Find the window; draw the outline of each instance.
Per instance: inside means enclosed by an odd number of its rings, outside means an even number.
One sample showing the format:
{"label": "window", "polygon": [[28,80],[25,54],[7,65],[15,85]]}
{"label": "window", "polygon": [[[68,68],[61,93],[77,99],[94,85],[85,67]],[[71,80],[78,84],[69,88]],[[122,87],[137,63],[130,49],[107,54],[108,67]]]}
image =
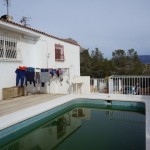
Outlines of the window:
{"label": "window", "polygon": [[1,35],[0,38],[0,60],[12,60],[10,61],[14,60],[18,60],[18,52],[19,54],[17,47],[17,45],[19,41],[16,37],[8,35]]}
{"label": "window", "polygon": [[3,58],[4,54],[4,41],[2,40],[0,40],[0,58]]}
{"label": "window", "polygon": [[59,44],[55,44],[55,60],[58,61],[64,61],[64,46]]}

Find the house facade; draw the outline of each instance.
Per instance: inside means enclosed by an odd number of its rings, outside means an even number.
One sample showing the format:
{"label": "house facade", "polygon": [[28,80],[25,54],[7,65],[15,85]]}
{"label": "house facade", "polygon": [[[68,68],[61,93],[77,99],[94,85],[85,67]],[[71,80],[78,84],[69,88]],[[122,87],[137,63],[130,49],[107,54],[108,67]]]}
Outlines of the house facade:
{"label": "house facade", "polygon": [[0,100],[3,96],[2,92],[3,88],[6,88],[16,86],[16,75],[15,70],[20,66],[31,67],[37,69],[62,69],[63,71],[61,78],[57,76],[51,77],[49,81],[42,88],[40,84],[34,88],[32,84],[30,84],[26,87],[26,91],[33,92],[38,90],[43,93],[56,93],[65,94],[70,92],[72,87],[72,81],[75,76],[80,76],[80,46],[76,43],[72,43],[69,41],[55,37],[46,33],[27,27],[21,25],[11,21],[7,21],[0,18],[0,67],[1,71],[0,78]]}

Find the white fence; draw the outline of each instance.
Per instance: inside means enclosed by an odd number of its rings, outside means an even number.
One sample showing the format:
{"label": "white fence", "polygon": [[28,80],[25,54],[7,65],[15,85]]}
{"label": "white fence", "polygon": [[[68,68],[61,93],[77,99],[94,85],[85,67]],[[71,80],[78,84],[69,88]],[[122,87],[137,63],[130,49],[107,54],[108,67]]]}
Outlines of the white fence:
{"label": "white fence", "polygon": [[90,81],[90,92],[95,93],[95,92],[104,93],[108,93],[108,83],[106,79],[104,78],[91,78]]}
{"label": "white fence", "polygon": [[119,75],[121,76],[114,76],[116,75],[109,77],[109,93],[112,94],[124,94],[141,95],[150,95],[150,76],[123,76]]}
{"label": "white fence", "polygon": [[114,75],[107,78],[91,78],[90,81],[90,90],[92,93],[95,92],[101,93],[118,94],[123,94],[140,95],[150,95],[150,76],[140,76],[122,75]]}

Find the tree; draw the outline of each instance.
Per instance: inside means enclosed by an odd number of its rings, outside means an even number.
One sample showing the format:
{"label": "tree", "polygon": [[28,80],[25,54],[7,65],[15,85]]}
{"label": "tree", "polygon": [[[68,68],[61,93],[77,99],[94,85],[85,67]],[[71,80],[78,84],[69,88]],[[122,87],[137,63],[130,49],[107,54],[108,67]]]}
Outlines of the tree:
{"label": "tree", "polygon": [[131,75],[141,75],[143,72],[143,66],[141,62],[138,57],[137,52],[133,49],[129,49],[127,53],[127,60],[126,67],[127,69],[126,74]]}
{"label": "tree", "polygon": [[114,74],[114,65],[112,60],[109,60],[105,58],[103,62],[103,64],[102,68],[104,77],[106,77],[110,76]]}
{"label": "tree", "polygon": [[103,61],[104,57],[103,59],[103,53],[97,48],[94,49],[96,50],[92,50],[91,54],[91,58],[96,61]]}
{"label": "tree", "polygon": [[103,66],[103,60],[104,60],[102,52],[97,48],[94,49],[96,50],[92,50],[91,55],[91,77],[96,78],[100,78],[104,77],[102,66]]}
{"label": "tree", "polygon": [[93,78],[102,78],[113,75],[134,75],[149,74],[150,70],[150,68],[146,67],[144,68],[138,57],[138,56],[137,52],[133,49],[129,49],[126,53],[124,50],[120,49],[116,50],[112,52],[112,59],[109,60],[103,57],[103,53],[97,48],[94,49],[96,50],[92,50],[90,55],[89,53],[89,49],[84,49],[81,53],[80,58],[81,56],[81,62],[80,60],[81,66],[81,75],[84,76],[90,76]]}
{"label": "tree", "polygon": [[143,68],[141,63],[138,57],[137,53],[134,49],[130,49],[127,51],[127,55],[126,52],[124,50],[118,49],[119,50],[115,50],[112,54],[113,57],[112,60],[114,63],[115,68],[114,70],[115,74],[126,75],[141,75],[143,72]]}
{"label": "tree", "polygon": [[115,67],[114,68],[115,75],[116,74],[125,74],[125,70],[126,60],[126,54],[124,50],[120,49],[113,51],[112,54],[113,58],[112,59],[113,62]]}
{"label": "tree", "polygon": [[87,76],[91,75],[91,57],[90,57],[88,49],[85,49],[81,52],[80,57],[80,63],[81,75],[83,76]]}

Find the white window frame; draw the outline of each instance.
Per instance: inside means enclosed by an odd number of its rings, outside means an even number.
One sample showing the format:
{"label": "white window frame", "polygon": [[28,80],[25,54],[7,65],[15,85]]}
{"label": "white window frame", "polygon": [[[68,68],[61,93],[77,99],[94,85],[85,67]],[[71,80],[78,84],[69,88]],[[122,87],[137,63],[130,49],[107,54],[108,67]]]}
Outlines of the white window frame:
{"label": "white window frame", "polygon": [[20,39],[16,36],[7,34],[3,34],[1,35],[0,36],[0,61],[21,61],[20,56],[21,53],[18,46],[20,41]]}

